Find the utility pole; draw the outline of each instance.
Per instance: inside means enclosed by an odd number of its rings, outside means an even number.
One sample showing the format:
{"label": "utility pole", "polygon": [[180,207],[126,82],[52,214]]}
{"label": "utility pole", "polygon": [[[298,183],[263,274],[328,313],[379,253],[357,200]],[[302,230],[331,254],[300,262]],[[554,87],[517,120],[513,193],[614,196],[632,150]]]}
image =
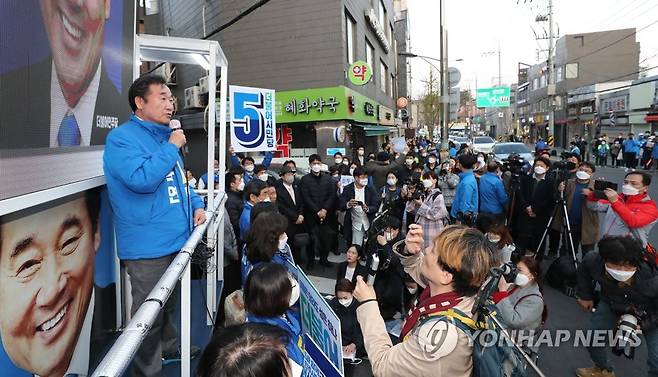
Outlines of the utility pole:
{"label": "utility pole", "polygon": [[445,29],[445,5],[444,0],[439,0],[440,16],[440,51],[441,59],[440,80],[441,84],[440,88],[441,108],[441,149],[448,151],[448,120],[450,111],[449,104],[449,88],[448,67],[447,38],[447,32]]}
{"label": "utility pole", "polygon": [[555,94],[556,90],[555,85],[554,62],[553,60],[554,50],[554,41],[553,26],[554,22],[553,17],[553,0],[548,0],[548,11],[549,33],[548,63],[548,78],[549,84],[547,90],[549,105],[549,110],[548,135],[555,137]]}

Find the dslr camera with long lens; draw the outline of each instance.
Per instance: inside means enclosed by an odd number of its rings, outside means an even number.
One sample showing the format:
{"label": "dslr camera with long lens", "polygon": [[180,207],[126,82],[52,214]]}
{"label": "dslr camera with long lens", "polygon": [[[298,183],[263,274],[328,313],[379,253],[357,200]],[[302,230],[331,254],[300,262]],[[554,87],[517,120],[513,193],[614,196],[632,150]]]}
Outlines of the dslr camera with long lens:
{"label": "dslr camera with long lens", "polygon": [[640,340],[637,331],[639,328],[639,322],[637,317],[631,314],[624,314],[620,317],[612,349],[613,354],[619,356],[623,355],[629,359],[633,359],[634,357],[636,347],[640,344]]}
{"label": "dslr camera with long lens", "polygon": [[552,163],[552,168],[548,174],[548,178],[552,179],[556,184],[568,180],[570,177],[570,171],[576,169],[577,165],[571,161],[566,161],[570,158],[574,156],[572,153],[567,152],[563,152],[560,156],[562,160]]}
{"label": "dslr camera with long lens", "polygon": [[424,201],[425,195],[425,189],[419,175],[415,174],[414,173],[414,177],[403,180],[403,185],[406,185],[408,190],[413,192],[412,193],[411,197],[406,200],[410,201],[419,199]]}

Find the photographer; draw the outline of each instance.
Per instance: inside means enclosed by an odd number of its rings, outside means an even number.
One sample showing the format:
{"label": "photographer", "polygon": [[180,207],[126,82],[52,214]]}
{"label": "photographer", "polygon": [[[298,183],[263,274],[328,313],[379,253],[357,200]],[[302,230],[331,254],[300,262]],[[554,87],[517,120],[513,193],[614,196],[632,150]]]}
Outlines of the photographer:
{"label": "photographer", "polygon": [[432,242],[435,236],[439,234],[444,229],[444,224],[448,219],[449,215],[445,206],[444,199],[441,190],[437,187],[438,179],[437,175],[431,171],[423,173],[422,179],[424,190],[423,196],[414,198],[414,204],[417,209],[415,223],[423,227],[425,241],[425,245],[429,246]]}
{"label": "photographer", "polygon": [[400,220],[390,217],[386,217],[386,226],[383,233],[376,236],[376,252],[379,258],[379,266],[373,287],[378,298],[379,310],[385,322],[387,330],[390,331],[398,325],[404,313],[404,309],[403,305],[405,284],[404,283],[404,270],[399,259],[393,252],[392,247],[394,244],[402,239],[400,231]]}
{"label": "photographer", "polygon": [[498,287],[499,291],[493,295],[493,299],[496,305],[500,319],[504,326],[510,330],[535,330],[539,328],[541,324],[544,307],[544,301],[539,284],[541,273],[538,261],[533,258],[525,255],[516,265],[518,272],[514,283],[508,283],[504,278],[499,280]]}
{"label": "photographer", "polygon": [[472,348],[468,335],[460,330],[452,323],[429,315],[450,309],[459,310],[469,317],[477,291],[496,262],[488,241],[478,230],[461,226],[447,227],[424,253],[424,238],[421,226],[412,225],[405,240],[406,247],[399,255],[407,273],[425,289],[404,324],[401,335],[402,343],[393,346],[379,312],[375,291],[359,277],[354,296],[360,303],[356,314],[364,336],[365,347],[372,365],[373,375],[381,377],[404,376],[430,376],[471,377],[473,369]]}
{"label": "photographer", "polygon": [[605,212],[602,228],[604,232],[603,236],[628,235],[629,233],[641,240],[643,245],[646,245],[649,234],[658,219],[658,209],[655,203],[648,195],[648,190],[651,183],[651,175],[641,172],[628,172],[625,177],[621,195],[609,188],[603,191],[608,199],[597,199],[592,190],[586,190],[588,208],[597,212]]}
{"label": "photographer", "polygon": [[458,175],[453,173],[455,163],[453,159],[450,159],[441,164],[441,171],[438,177],[438,186],[441,190],[444,197],[444,200],[447,211],[450,213],[454,199],[456,191],[458,185],[460,180]]}
{"label": "photographer", "polygon": [[363,167],[358,167],[353,171],[354,182],[345,187],[339,199],[339,209],[346,212],[344,223],[344,235],[346,240],[351,240],[352,244],[362,245],[365,234],[369,228],[379,205],[379,201],[377,193],[368,183],[368,176]]}
{"label": "photographer", "polygon": [[[575,179],[571,179],[565,182],[561,182],[558,187],[558,191],[564,194],[573,241],[574,253],[578,252],[579,245],[583,242],[581,247],[583,257],[588,252],[594,249],[595,244],[598,240],[599,228],[599,218],[596,212],[588,208],[587,203],[587,198],[588,190],[594,189],[594,182],[591,178],[596,170],[595,166],[589,162],[583,162],[578,169]],[[565,219],[562,211],[558,211],[552,225],[553,232],[550,239],[551,249],[557,253],[557,243],[562,230]],[[563,241],[563,250],[566,250],[566,245],[568,238]],[[553,233],[557,233],[558,237],[554,243]]]}
{"label": "photographer", "polygon": [[401,196],[401,189],[398,184],[399,180],[395,172],[388,172],[387,177],[386,185],[379,190],[381,199],[380,212],[389,209],[388,215],[401,219],[402,218],[404,207],[404,202]]}
{"label": "photographer", "polygon": [[554,182],[546,176],[551,166],[548,160],[541,158],[534,161],[533,170],[532,174],[524,176],[521,180],[519,200],[519,221],[517,221],[519,228],[517,244],[521,253],[524,253],[529,250],[533,252],[537,250],[537,256],[540,261],[543,258],[545,246],[545,241],[539,251],[538,244],[554,207]]}
{"label": "photographer", "polygon": [[[631,237],[604,237],[598,244],[599,252],[589,253],[578,268],[577,301],[580,307],[586,312],[591,312],[594,305],[594,283],[598,283],[601,288],[599,304],[591,317],[591,330],[615,330],[620,317],[627,314],[635,316],[647,344],[648,353],[649,376],[658,376],[658,333],[655,322],[658,318],[658,274],[654,261],[645,262],[643,258],[644,252],[642,245]],[[588,347],[588,352],[595,365],[590,368],[580,368],[575,371],[578,377],[613,376],[612,366],[607,357],[607,347]]]}

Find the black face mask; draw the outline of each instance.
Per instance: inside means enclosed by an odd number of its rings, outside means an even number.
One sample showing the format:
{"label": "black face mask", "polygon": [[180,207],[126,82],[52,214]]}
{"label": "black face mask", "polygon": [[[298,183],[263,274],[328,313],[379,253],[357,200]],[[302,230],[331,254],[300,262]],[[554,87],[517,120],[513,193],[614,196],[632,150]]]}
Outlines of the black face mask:
{"label": "black face mask", "polygon": [[566,165],[568,170],[573,170],[577,168],[575,167],[577,167],[575,163],[570,161],[567,161]]}

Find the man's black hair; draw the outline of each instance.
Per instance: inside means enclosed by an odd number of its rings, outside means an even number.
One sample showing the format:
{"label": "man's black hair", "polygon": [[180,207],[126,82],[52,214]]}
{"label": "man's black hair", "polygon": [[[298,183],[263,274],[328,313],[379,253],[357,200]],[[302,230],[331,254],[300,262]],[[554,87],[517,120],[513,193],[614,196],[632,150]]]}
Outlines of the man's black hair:
{"label": "man's black hair", "polygon": [[626,178],[631,175],[641,175],[642,177],[642,182],[644,186],[649,186],[651,183],[652,178],[650,174],[644,172],[638,171],[631,171],[625,175],[625,179]]}
{"label": "man's black hair", "polygon": [[246,185],[243,193],[245,201],[249,201],[251,195],[258,197],[263,189],[265,189],[268,187],[267,184],[259,179],[253,179]]}
{"label": "man's black hair", "polygon": [[316,161],[321,162],[322,162],[322,159],[320,155],[316,154],[311,154],[308,159],[309,163],[310,164]]}
{"label": "man's black hair", "polygon": [[342,156],[344,155],[340,152],[337,152],[333,154],[334,158],[337,156],[343,157]]}
{"label": "man's black hair", "polygon": [[296,169],[296,164],[294,160],[286,160],[283,164],[284,166],[289,164],[291,163]]}
{"label": "man's black hair", "polygon": [[386,221],[385,219],[386,226],[390,227],[390,228],[399,230],[401,227],[401,223],[400,219],[394,216],[386,216]]}
{"label": "man's black hair", "polygon": [[246,161],[248,161],[252,163],[252,164],[256,164],[255,163],[254,159],[250,156],[247,156],[242,159],[241,164],[244,165]]}
{"label": "man's black hair", "polygon": [[638,266],[643,260],[644,249],[640,241],[631,236],[605,236],[598,244],[600,257],[606,262],[623,265],[627,265]]}
{"label": "man's black hair", "polygon": [[460,165],[464,168],[468,170],[468,169],[472,169],[477,160],[476,156],[475,156],[471,154],[462,154],[458,159]]}
{"label": "man's black hair", "polygon": [[596,172],[596,166],[592,163],[588,161],[581,162],[579,166],[585,166],[591,169],[593,173]]}
{"label": "man's black hair", "polygon": [[137,109],[135,98],[139,97],[146,101],[146,96],[148,95],[151,85],[166,85],[166,80],[162,76],[154,74],[147,74],[136,79],[131,85],[128,92],[129,98],[129,103],[132,110],[134,113]]}
{"label": "man's black hair", "polygon": [[230,186],[230,184],[234,181],[236,176],[243,175],[244,173],[244,169],[240,166],[232,166],[228,171],[226,174],[225,181],[225,186],[227,191],[229,190]]}
{"label": "man's black hair", "polygon": [[355,168],[353,172],[353,176],[356,177],[363,175],[367,175],[367,173],[365,169],[361,166],[359,166]]}
{"label": "man's black hair", "polygon": [[263,171],[267,171],[267,170],[264,165],[260,164],[256,164],[254,167],[254,171],[253,171],[255,175]]}

